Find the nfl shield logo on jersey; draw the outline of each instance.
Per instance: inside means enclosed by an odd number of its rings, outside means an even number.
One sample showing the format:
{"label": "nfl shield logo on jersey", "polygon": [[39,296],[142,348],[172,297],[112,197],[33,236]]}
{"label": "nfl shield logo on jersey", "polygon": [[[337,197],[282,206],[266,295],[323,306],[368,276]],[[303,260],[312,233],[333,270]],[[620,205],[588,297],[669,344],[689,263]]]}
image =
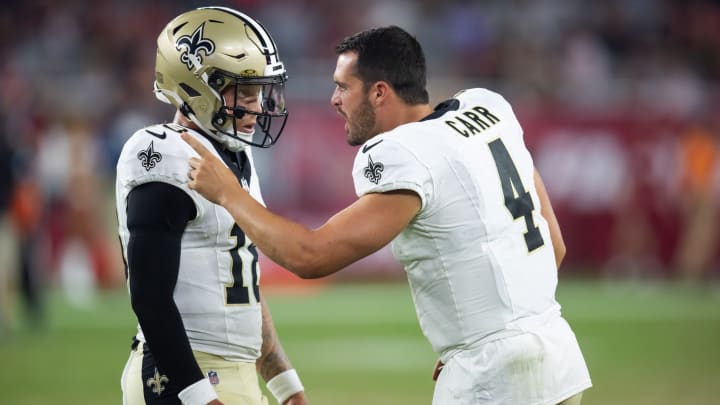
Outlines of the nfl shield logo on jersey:
{"label": "nfl shield logo on jersey", "polygon": [[219,377],[216,371],[212,370],[208,372],[208,375],[209,381],[212,385],[216,385],[219,384]]}

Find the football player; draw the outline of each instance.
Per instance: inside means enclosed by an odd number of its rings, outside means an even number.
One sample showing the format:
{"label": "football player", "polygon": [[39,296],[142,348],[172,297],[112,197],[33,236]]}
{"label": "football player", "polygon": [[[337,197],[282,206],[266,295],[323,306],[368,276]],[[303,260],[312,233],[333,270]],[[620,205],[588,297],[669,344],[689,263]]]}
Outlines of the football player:
{"label": "football player", "polygon": [[[263,204],[250,146],[267,147],[278,141],[287,115],[282,89],[287,76],[272,38],[263,26],[249,16],[228,8],[208,7],[185,12],[169,22],[157,39],[155,93],[158,98],[178,108],[173,123],[149,126],[134,133],[124,146],[117,165],[116,198],[120,237],[126,264],[131,303],[139,324],[121,381],[124,405],[155,404],[268,404],[258,384],[258,372],[280,404],[306,405],[302,383],[285,355],[277,337],[269,311],[260,294],[258,256],[254,242],[237,226],[228,211],[187,188],[188,159],[195,153],[179,136],[184,133],[201,143],[230,170],[235,182]],[[257,126],[262,133],[253,135]]]}
{"label": "football player", "polygon": [[272,214],[234,183],[230,172],[194,138],[183,136],[202,156],[191,160],[190,187],[225,207],[256,244],[279,264],[304,278],[325,277],[392,242],[393,255],[404,264],[421,328],[440,359],[433,405],[519,404],[550,405],[580,403],[582,392],[592,385],[589,373],[575,335],[563,317],[555,297],[558,268],[566,250],[548,195],[523,140],[523,131],[509,103],[501,95],[482,88],[465,89],[433,109],[427,102],[425,59],[420,45],[411,35],[396,26],[368,30],[346,38],[336,48],[338,56],[334,77],[336,87],[330,101],[346,122],[345,131],[349,144],[360,146],[354,162],[353,179],[359,199],[314,230]]}

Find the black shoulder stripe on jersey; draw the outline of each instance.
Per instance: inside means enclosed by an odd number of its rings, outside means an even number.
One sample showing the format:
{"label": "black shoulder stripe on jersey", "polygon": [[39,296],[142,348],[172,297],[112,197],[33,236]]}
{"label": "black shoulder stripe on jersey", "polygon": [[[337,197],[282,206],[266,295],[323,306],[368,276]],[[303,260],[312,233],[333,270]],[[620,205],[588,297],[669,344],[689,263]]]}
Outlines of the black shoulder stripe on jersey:
{"label": "black shoulder stripe on jersey", "polygon": [[455,111],[459,109],[460,104],[459,100],[455,99],[449,99],[440,103],[435,107],[433,112],[419,121],[425,121],[432,120],[438,118],[449,111]]}
{"label": "black shoulder stripe on jersey", "polygon": [[211,143],[222,159],[235,175],[238,180],[244,179],[249,187],[251,183],[251,175],[252,171],[249,159],[245,151],[236,152],[232,152],[224,148],[222,144],[211,138],[207,137],[207,138]]}

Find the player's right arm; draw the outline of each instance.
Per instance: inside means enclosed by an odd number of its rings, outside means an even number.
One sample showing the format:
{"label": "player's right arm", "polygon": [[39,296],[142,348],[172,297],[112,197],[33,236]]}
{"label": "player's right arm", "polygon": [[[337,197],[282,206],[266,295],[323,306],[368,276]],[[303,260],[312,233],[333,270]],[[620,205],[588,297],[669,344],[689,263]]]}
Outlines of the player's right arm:
{"label": "player's right arm", "polygon": [[411,190],[400,189],[383,192],[372,192],[364,194],[355,202],[336,214],[320,227],[311,229],[273,213],[257,201],[241,187],[228,168],[195,139],[184,134],[182,138],[197,151],[201,158],[190,158],[189,187],[197,191],[209,200],[226,208],[236,222],[264,254],[279,265],[303,278],[319,278],[335,273],[352,263],[375,252],[393,240],[413,219],[421,207],[421,200],[418,194]]}
{"label": "player's right arm", "polygon": [[541,215],[544,217],[548,224],[556,261],[558,269],[566,253],[566,247],[563,239],[558,221],[555,215],[546,189],[537,169],[534,169],[534,181],[536,190],[540,199],[541,211]]}
{"label": "player's right arm", "polygon": [[[189,196],[177,187],[161,182],[149,182],[136,187],[128,194],[127,209],[127,225],[130,235],[127,251],[131,304],[152,354],[161,371],[183,388],[191,387],[189,391],[199,390],[205,393],[201,403],[220,404],[210,384],[203,388],[204,377],[195,359],[179,312],[173,298],[173,293],[179,271],[182,236],[187,222],[196,216],[195,205]],[[215,395],[212,399],[209,394]]]}

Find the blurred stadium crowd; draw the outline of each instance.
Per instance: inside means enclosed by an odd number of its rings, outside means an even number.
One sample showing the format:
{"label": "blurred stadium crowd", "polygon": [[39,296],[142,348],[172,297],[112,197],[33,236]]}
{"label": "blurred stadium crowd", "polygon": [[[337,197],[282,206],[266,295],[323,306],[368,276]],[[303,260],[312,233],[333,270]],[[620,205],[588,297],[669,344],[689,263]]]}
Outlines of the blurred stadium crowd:
{"label": "blurred stadium crowd", "polygon": [[[71,285],[80,304],[95,287],[116,287],[123,284],[122,264],[117,243],[113,196],[115,160],[124,141],[139,127],[172,119],[172,109],[156,100],[151,92],[156,36],[165,23],[182,11],[204,5],[228,5],[256,17],[272,32],[291,77],[287,90],[290,118],[282,140],[271,150],[258,152],[265,198],[271,208],[313,225],[354,198],[349,170],[354,149],[346,147],[341,123],[329,105],[335,57],[333,47],[342,37],[371,26],[395,24],[415,33],[427,52],[431,100],[439,102],[465,87],[485,87],[500,92],[514,105],[556,208],[568,245],[567,268],[591,274],[698,278],[713,277],[718,264],[717,208],[720,173],[720,1],[618,0],[607,1],[555,0],[470,1],[466,0],[376,0],[370,1],[300,0],[258,1],[119,0],[78,1],[27,0],[0,5],[0,244],[0,309],[12,308],[7,293],[10,284],[23,290],[31,313],[41,317],[41,289],[49,284]],[[371,275],[400,274],[387,253],[370,260]]]}

